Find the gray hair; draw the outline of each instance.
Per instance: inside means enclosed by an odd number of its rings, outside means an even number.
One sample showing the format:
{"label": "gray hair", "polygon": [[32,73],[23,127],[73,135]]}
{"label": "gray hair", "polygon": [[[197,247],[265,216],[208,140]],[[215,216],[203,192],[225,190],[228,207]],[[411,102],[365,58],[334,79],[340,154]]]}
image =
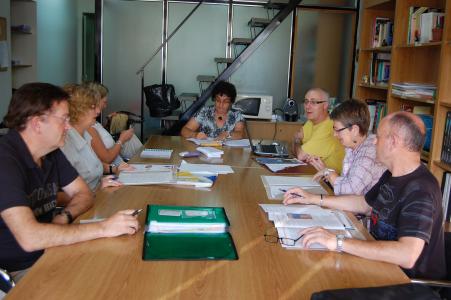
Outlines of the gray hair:
{"label": "gray hair", "polygon": [[426,129],[424,124],[422,120],[417,116],[411,113],[405,112],[398,112],[389,116],[388,120],[390,127],[390,134],[395,134],[399,136],[402,140],[405,146],[409,151],[416,152],[421,152],[425,141],[426,133]]}

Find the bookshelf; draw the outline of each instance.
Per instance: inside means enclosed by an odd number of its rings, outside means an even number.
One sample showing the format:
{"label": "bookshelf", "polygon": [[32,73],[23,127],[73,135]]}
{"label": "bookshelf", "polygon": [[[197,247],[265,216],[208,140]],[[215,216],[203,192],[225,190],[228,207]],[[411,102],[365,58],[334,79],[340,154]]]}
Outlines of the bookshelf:
{"label": "bookshelf", "polygon": [[[427,162],[431,171],[441,184],[444,172],[451,172],[451,166],[441,161],[441,155],[446,114],[451,108],[451,0],[365,0],[363,6],[360,27],[360,39],[358,57],[358,65],[354,97],[362,100],[371,99],[386,100],[388,113],[398,111],[407,106],[430,106],[433,112],[434,120],[430,152],[422,152],[422,160]],[[418,7],[422,6],[440,9],[445,15],[442,37],[441,41],[411,44],[408,40],[409,24],[409,9],[414,6]],[[390,79],[386,88],[375,87],[363,81],[364,76],[369,73],[373,52],[387,52],[391,53]],[[437,89],[435,99],[430,99],[396,95],[392,93],[392,84],[401,82],[410,82],[436,85]],[[392,19],[394,23],[393,44],[389,47],[372,48],[374,22],[377,17],[384,17]]]}
{"label": "bookshelf", "polygon": [[[36,66],[37,58],[37,39],[36,32],[37,20],[36,11],[37,9],[35,1],[15,0],[11,2],[11,59],[16,63],[11,65],[12,73],[12,87],[17,88],[26,83],[36,81],[37,75],[37,70]],[[17,27],[12,26],[23,25],[28,26],[28,29]]]}

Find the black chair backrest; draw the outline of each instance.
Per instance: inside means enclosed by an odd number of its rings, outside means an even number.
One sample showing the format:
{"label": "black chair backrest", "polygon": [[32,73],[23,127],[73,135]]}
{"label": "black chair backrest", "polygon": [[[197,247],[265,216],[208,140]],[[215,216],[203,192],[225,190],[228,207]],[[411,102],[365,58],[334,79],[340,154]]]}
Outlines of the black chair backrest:
{"label": "black chair backrest", "polygon": [[177,97],[175,93],[175,89],[173,85],[169,84],[159,85],[160,84],[155,84],[143,88],[146,99],[146,105],[148,106],[151,117],[164,117],[170,115],[172,111],[180,107],[180,102]]}

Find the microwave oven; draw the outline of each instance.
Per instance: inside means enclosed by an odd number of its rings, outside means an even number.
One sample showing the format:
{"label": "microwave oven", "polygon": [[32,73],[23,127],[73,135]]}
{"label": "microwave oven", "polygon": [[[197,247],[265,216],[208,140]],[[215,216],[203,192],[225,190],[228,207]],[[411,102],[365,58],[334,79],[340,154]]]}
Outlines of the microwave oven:
{"label": "microwave oven", "polygon": [[271,119],[272,115],[273,97],[270,95],[241,94],[240,94],[238,94],[232,108],[238,110],[242,112],[245,118],[254,119]]}

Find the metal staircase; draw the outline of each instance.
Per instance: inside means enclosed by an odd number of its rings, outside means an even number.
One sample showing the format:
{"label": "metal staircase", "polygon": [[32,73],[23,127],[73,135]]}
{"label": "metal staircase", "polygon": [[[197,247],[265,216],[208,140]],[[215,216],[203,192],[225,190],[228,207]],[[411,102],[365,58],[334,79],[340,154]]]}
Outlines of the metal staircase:
{"label": "metal staircase", "polygon": [[[201,75],[197,76],[201,94],[199,98],[195,101],[180,115],[179,120],[171,127],[162,133],[166,135],[179,135],[181,129],[186,123],[199,109],[203,107],[210,97],[213,89],[219,81],[228,80],[233,73],[238,69],[285,19],[289,14],[295,10],[297,6],[303,0],[291,0],[287,3],[282,3],[276,0],[270,0],[266,6],[268,13],[268,19],[260,18],[252,18],[248,23],[250,28],[251,38],[233,38],[230,42],[234,49],[235,58],[214,58],[217,65],[218,76],[215,78],[210,75]],[[272,19],[269,19],[269,11],[274,12],[275,8],[280,10]],[[227,65],[220,73],[220,65]],[[206,89],[202,88],[205,83],[210,83]],[[242,48],[241,52],[239,48]]]}

